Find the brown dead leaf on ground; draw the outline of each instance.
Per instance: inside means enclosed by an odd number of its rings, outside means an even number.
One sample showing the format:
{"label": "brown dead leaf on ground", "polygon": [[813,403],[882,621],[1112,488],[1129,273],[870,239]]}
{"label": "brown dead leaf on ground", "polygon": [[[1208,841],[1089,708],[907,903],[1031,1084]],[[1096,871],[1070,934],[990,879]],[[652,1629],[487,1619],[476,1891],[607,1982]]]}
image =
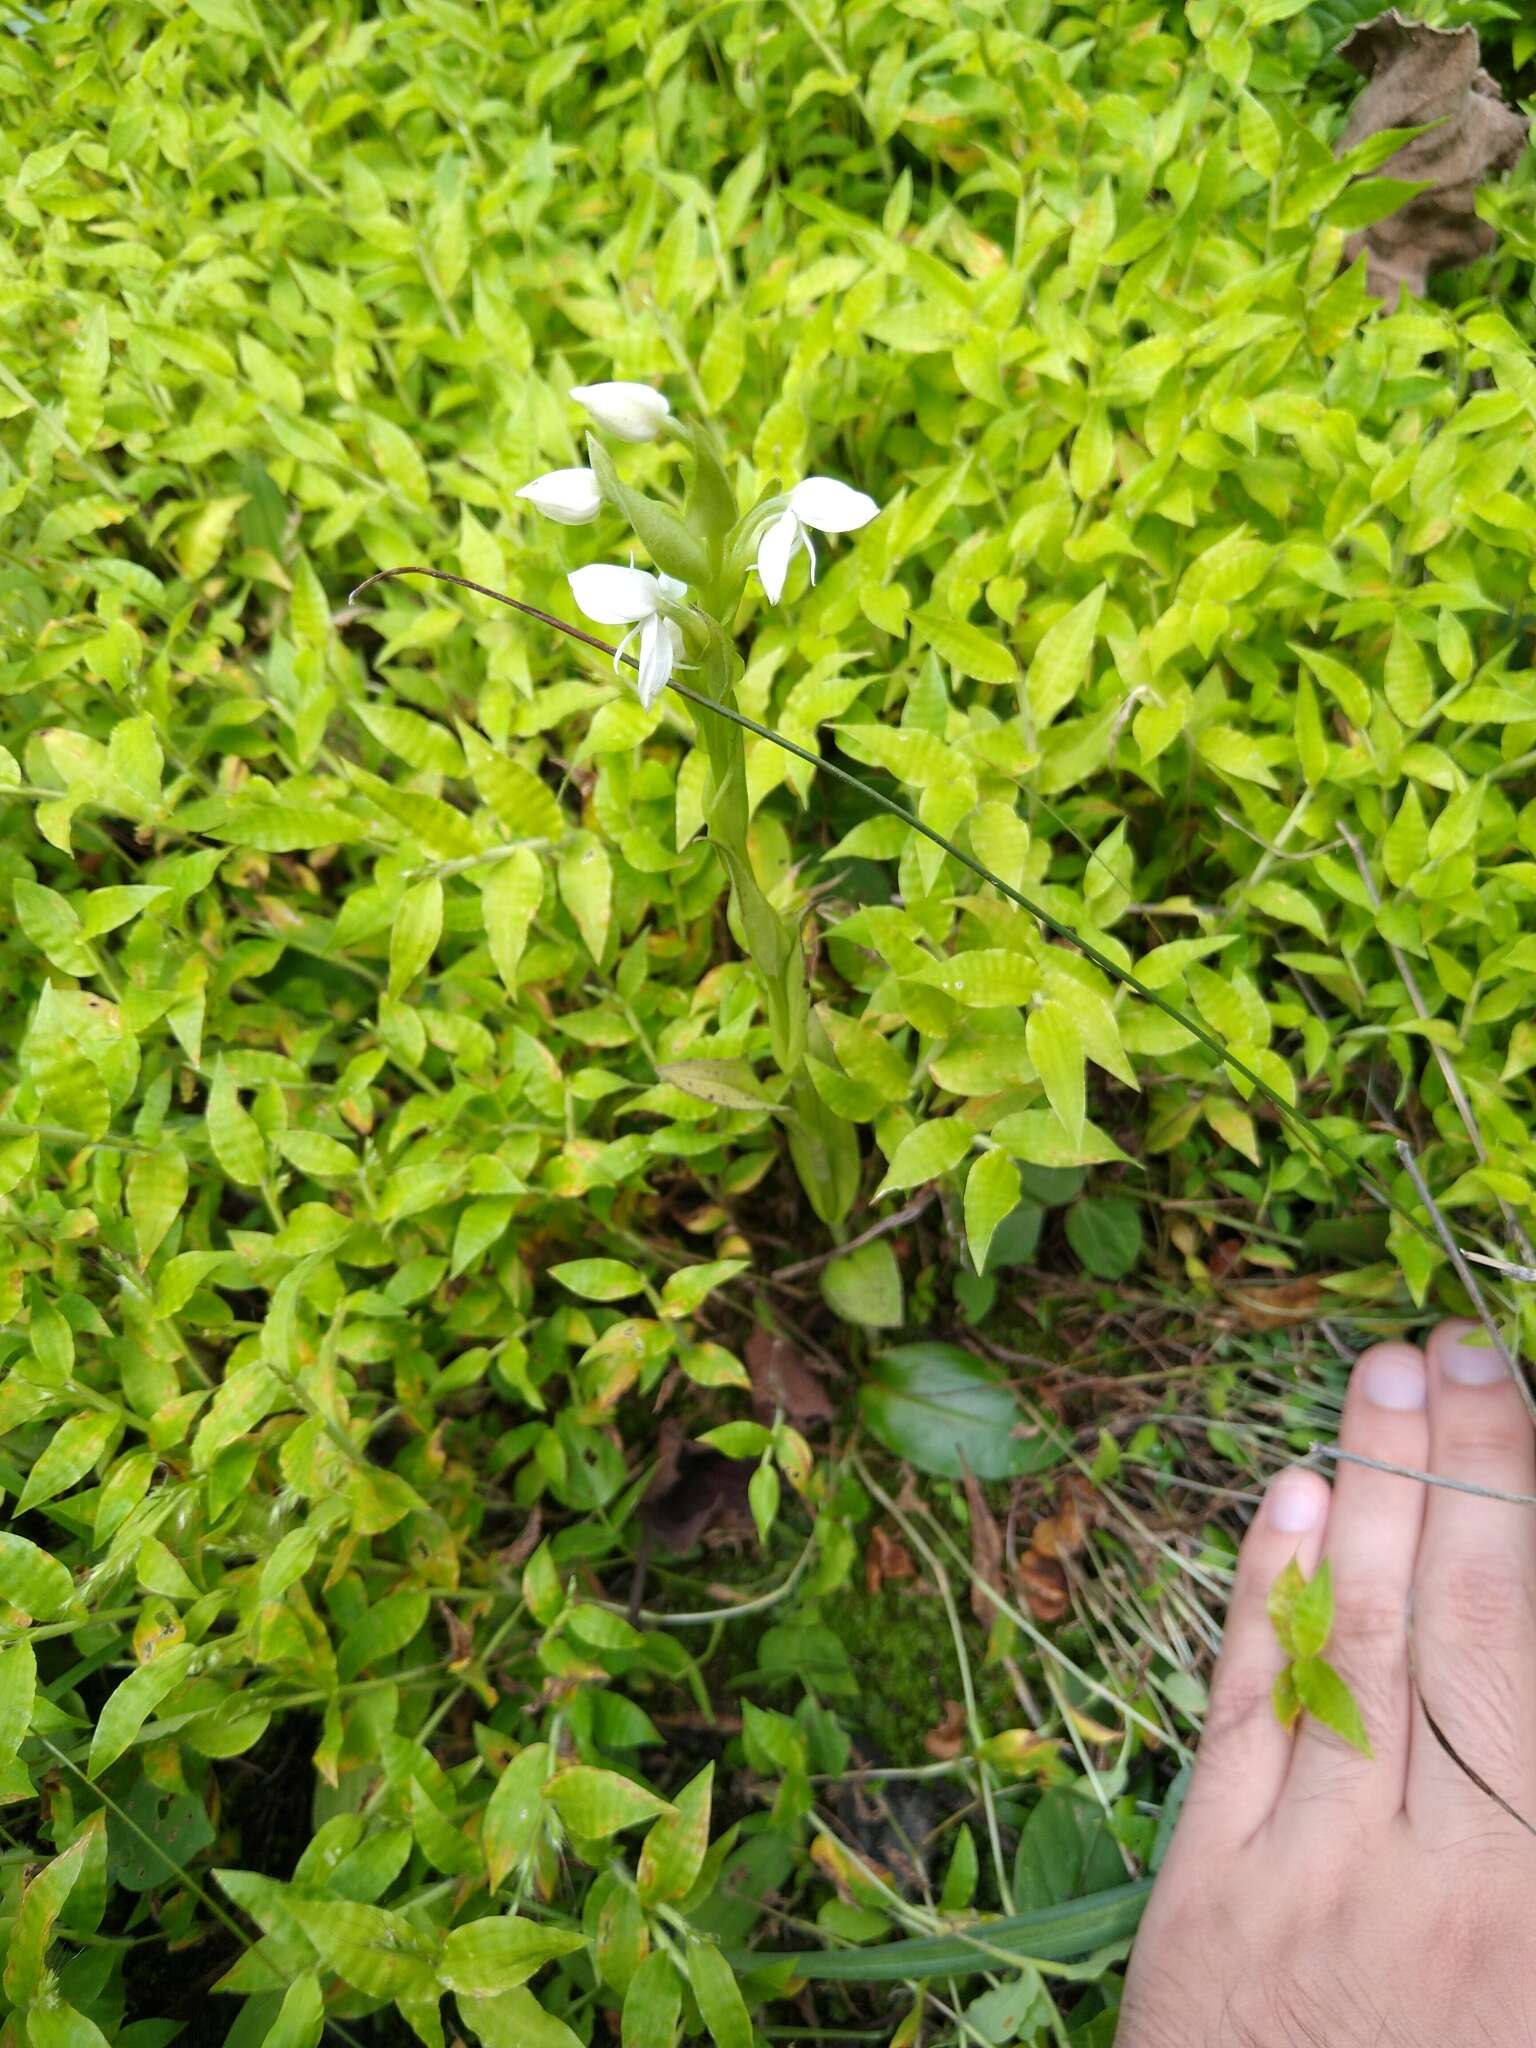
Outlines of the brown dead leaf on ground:
{"label": "brown dead leaf on ground", "polygon": [[916,1568],[904,1545],[883,1524],[875,1524],[865,1546],[865,1581],[868,1594],[872,1597],[877,1596],[885,1584],[911,1581],[916,1578]]}
{"label": "brown dead leaf on ground", "polygon": [[964,1484],[969,1514],[973,1579],[970,1589],[970,1602],[973,1614],[985,1629],[990,1630],[997,1617],[998,1608],[982,1589],[987,1586],[1006,1599],[1003,1535],[974,1476],[966,1469],[964,1473]]}
{"label": "brown dead leaf on ground", "polygon": [[1058,1559],[1073,1556],[1085,1547],[1089,1530],[1102,1518],[1099,1498],[1091,1483],[1075,1473],[1067,1473],[1058,1482],[1056,1512],[1036,1524],[1031,1534],[1030,1548],[1043,1557]]}
{"label": "brown dead leaf on ground", "polygon": [[513,1543],[496,1554],[496,1561],[509,1572],[519,1570],[538,1546],[543,1534],[543,1518],[541,1505],[534,1504],[522,1531]]}
{"label": "brown dead leaf on ground", "polygon": [[712,1447],[689,1442],[676,1422],[667,1419],[660,1428],[658,1464],[640,1508],[641,1521],[655,1543],[678,1554],[701,1542],[714,1546],[756,1533],[747,1492],[753,1468],[749,1460],[732,1460]]}
{"label": "brown dead leaf on ground", "polygon": [[1481,67],[1479,37],[1471,26],[1445,31],[1405,18],[1394,8],[1357,29],[1338,53],[1368,80],[1354,104],[1339,143],[1340,155],[1381,130],[1437,124],[1399,149],[1373,175],[1425,182],[1429,187],[1393,213],[1350,237],[1344,248],[1347,262],[1366,253],[1368,290],[1394,308],[1404,287],[1422,297],[1432,273],[1466,264],[1490,252],[1498,240],[1494,227],[1476,216],[1477,189],[1517,163],[1526,145],[1528,122],[1504,102],[1498,84]]}
{"label": "brown dead leaf on ground", "polygon": [[951,1761],[969,1749],[969,1737],[964,1706],[959,1700],[950,1698],[945,1700],[943,1716],[938,1725],[924,1736],[924,1749],[936,1760]]}
{"label": "brown dead leaf on ground", "polygon": [[1258,1330],[1311,1321],[1338,1308],[1326,1290],[1326,1276],[1302,1275],[1270,1283],[1256,1279],[1227,1287],[1223,1292],[1223,1299],[1237,1314],[1245,1327]]}
{"label": "brown dead leaf on ground", "polygon": [[447,1631],[449,1650],[448,1668],[455,1672],[463,1670],[473,1657],[475,1642],[474,1632],[467,1620],[440,1599],[435,1605]]}
{"label": "brown dead leaf on ground", "polygon": [[1017,1579],[1031,1617],[1042,1624],[1058,1622],[1066,1616],[1070,1606],[1070,1592],[1064,1566],[1056,1559],[1030,1548],[1019,1557],[1017,1568]]}
{"label": "brown dead leaf on ground", "polygon": [[769,1424],[780,1410],[789,1422],[802,1431],[834,1419],[834,1406],[790,1338],[760,1327],[753,1330],[745,1346],[745,1362],[752,1385],[753,1406],[759,1420]]}

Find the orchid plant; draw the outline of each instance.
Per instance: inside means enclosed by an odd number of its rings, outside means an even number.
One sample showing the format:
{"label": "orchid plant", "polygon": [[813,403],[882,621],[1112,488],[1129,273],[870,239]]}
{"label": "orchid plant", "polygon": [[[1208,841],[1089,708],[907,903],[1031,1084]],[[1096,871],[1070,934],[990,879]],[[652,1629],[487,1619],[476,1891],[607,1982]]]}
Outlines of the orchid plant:
{"label": "orchid plant", "polygon": [[[814,579],[815,554],[810,535],[852,533],[876,518],[879,508],[871,497],[831,477],[809,477],[743,511],[710,430],[674,414],[665,396],[645,385],[614,380],[571,390],[596,427],[618,442],[639,443],[670,434],[692,455],[692,477],[683,512],[625,485],[601,439],[588,434],[589,466],[554,470],[529,482],[516,494],[547,518],[570,526],[595,521],[606,505],[624,517],[655,565],[654,572],[629,564],[593,563],[569,573],[572,595],[581,612],[595,624],[628,628],[614,653],[615,667],[631,659],[641,703],[653,706],[681,667],[689,670],[710,703],[732,709],[744,664],[732,629],[754,569],[771,604],[780,603],[794,556],[804,551]],[[824,1051],[810,1006],[799,915],[774,906],[758,881],[750,855],[745,747],[742,727],[726,718],[704,718],[700,735],[710,767],[705,828],[728,874],[736,925],[760,979],[775,1061],[789,1083],[785,1109],[791,1155],[811,1203],[822,1220],[835,1226],[847,1215],[857,1191],[859,1161],[854,1126],[830,1114],[813,1084],[806,1057]]]}
{"label": "orchid plant", "polygon": [[[789,1084],[782,1107],[792,1159],[816,1215],[835,1229],[844,1221],[857,1196],[860,1161],[855,1127],[830,1111],[812,1079],[813,1062],[835,1069],[835,1055],[811,1006],[799,916],[771,902],[751,864],[744,732],[749,730],[850,785],[945,852],[1206,1048],[1246,1091],[1261,1096],[1307,1149],[1343,1168],[1420,1235],[1425,1227],[1331,1134],[1196,1014],[1180,1006],[1042,903],[1025,895],[935,826],[863,781],[745,716],[735,700],[744,665],[733,630],[753,570],[771,605],[780,603],[795,555],[805,551],[815,580],[814,532],[839,535],[863,528],[881,509],[870,496],[837,479],[812,475],[742,511],[710,429],[675,415],[664,395],[638,383],[614,381],[571,389],[595,424],[621,442],[639,443],[670,434],[692,454],[692,473],[683,511],[625,485],[601,440],[587,434],[588,464],[551,471],[522,486],[516,495],[557,524],[590,524],[607,506],[623,515],[656,567],[597,562],[569,572],[576,605],[595,623],[629,628],[617,647],[507,593],[425,565],[379,570],[351,595],[394,576],[425,574],[475,590],[611,655],[617,670],[632,664],[640,701],[650,708],[669,686],[708,714],[698,726],[709,769],[704,825],[729,878],[734,928],[758,973],[775,1061]],[[675,680],[686,669],[695,683]]]}

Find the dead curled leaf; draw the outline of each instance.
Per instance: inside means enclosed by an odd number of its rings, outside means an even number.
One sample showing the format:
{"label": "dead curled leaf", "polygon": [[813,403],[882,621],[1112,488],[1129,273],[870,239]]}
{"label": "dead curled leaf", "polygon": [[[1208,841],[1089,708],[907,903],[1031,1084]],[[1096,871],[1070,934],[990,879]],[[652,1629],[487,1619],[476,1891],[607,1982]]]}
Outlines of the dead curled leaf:
{"label": "dead curled leaf", "polygon": [[523,1529],[513,1543],[497,1554],[497,1561],[509,1574],[519,1570],[538,1546],[543,1534],[543,1515],[541,1506],[534,1504]]}
{"label": "dead curled leaf", "polygon": [[753,1405],[759,1420],[770,1424],[778,1411],[800,1431],[834,1419],[835,1411],[825,1392],[788,1337],[759,1327],[753,1330],[745,1346],[745,1362],[752,1385]]}
{"label": "dead curled leaf", "polygon": [[951,1761],[969,1749],[969,1737],[964,1706],[960,1701],[951,1698],[945,1700],[943,1716],[939,1724],[924,1736],[924,1747],[930,1756],[941,1761]]}
{"label": "dead curled leaf", "polygon": [[1224,1291],[1224,1299],[1236,1312],[1243,1325],[1256,1330],[1310,1321],[1328,1312],[1330,1302],[1325,1285],[1326,1275],[1300,1275],[1273,1282],[1255,1279],[1228,1286]]}
{"label": "dead curled leaf", "polygon": [[1063,1473],[1057,1483],[1055,1512],[1036,1523],[1031,1533],[1029,1546],[1016,1561],[1016,1576],[1030,1614],[1038,1622],[1049,1623],[1062,1620],[1070,1608],[1070,1586],[1062,1560],[1075,1556],[1085,1548],[1090,1530],[1103,1519],[1102,1501],[1093,1485],[1080,1474]]}
{"label": "dead curled leaf", "polygon": [[1039,1522],[1032,1531],[1030,1547],[1044,1556],[1058,1558],[1074,1556],[1086,1546],[1089,1531],[1103,1520],[1103,1503],[1092,1483],[1080,1474],[1068,1471],[1057,1481],[1057,1506],[1055,1514]]}
{"label": "dead curled leaf", "polygon": [[865,1549],[865,1581],[868,1594],[872,1597],[877,1596],[885,1584],[912,1581],[916,1576],[915,1566],[904,1545],[884,1525],[878,1524],[872,1528]]}
{"label": "dead curled leaf", "polygon": [[1054,1623],[1064,1618],[1070,1608],[1070,1591],[1064,1567],[1058,1560],[1031,1549],[1021,1554],[1016,1568],[1019,1584],[1032,1619],[1044,1624]]}
{"label": "dead curled leaf", "polygon": [[1003,1567],[1004,1546],[1002,1534],[987,1504],[980,1485],[968,1469],[964,1471],[964,1483],[969,1515],[972,1561],[972,1579],[970,1597],[972,1612],[983,1627],[990,1629],[997,1617],[999,1609],[984,1589],[989,1587],[999,1595],[1006,1595]]}
{"label": "dead curled leaf", "polygon": [[1477,188],[1516,164],[1525,147],[1528,121],[1504,103],[1497,83],[1481,68],[1479,38],[1471,25],[1447,31],[1406,19],[1394,8],[1356,30],[1338,53],[1368,80],[1354,104],[1339,143],[1340,154],[1385,129],[1438,124],[1397,150],[1377,175],[1427,183],[1428,188],[1383,219],[1351,236],[1345,247],[1347,262],[1366,253],[1368,289],[1393,309],[1403,288],[1423,296],[1431,273],[1469,263],[1494,248],[1497,232],[1475,214]]}

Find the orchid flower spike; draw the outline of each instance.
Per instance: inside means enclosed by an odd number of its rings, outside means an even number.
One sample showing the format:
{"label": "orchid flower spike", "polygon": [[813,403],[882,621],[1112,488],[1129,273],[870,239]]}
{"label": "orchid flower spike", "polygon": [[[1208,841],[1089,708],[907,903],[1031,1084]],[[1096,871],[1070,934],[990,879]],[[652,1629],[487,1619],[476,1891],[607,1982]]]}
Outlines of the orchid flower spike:
{"label": "orchid flower spike", "polygon": [[785,509],[761,536],[755,563],[770,603],[778,604],[790,565],[797,551],[803,547],[810,559],[812,582],[815,577],[815,553],[807,528],[831,534],[858,530],[875,517],[880,509],[871,497],[837,480],[824,477],[811,477],[796,485],[788,495]]}
{"label": "orchid flower spike", "polygon": [[577,569],[567,576],[577,605],[590,620],[607,625],[629,625],[631,629],[614,653],[616,670],[632,639],[639,638],[637,689],[641,704],[649,708],[664,690],[684,650],[683,634],[676,622],[664,616],[662,605],[684,599],[687,585],[672,577],[618,565],[598,564]]}
{"label": "orchid flower spike", "polygon": [[586,467],[571,467],[546,473],[520,488],[514,495],[529,502],[544,516],[561,524],[576,525],[588,523],[596,518],[601,508],[601,493],[594,473]]}
{"label": "orchid flower spike", "polygon": [[666,397],[649,386],[633,382],[611,381],[571,388],[570,397],[583,405],[596,424],[621,440],[638,443],[655,439],[669,418],[671,409]]}

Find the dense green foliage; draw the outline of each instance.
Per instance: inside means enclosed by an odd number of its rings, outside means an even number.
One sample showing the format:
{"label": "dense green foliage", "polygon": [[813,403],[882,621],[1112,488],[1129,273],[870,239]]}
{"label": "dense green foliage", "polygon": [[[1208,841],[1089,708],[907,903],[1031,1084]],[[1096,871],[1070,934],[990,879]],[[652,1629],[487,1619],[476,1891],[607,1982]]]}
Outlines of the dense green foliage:
{"label": "dense green foliage", "polygon": [[[1189,1645],[1146,1657],[1125,1693],[1047,1690],[1048,1726],[1028,1731],[995,1662],[958,1742],[975,1825],[942,1812],[932,1891],[857,1869],[810,1780],[840,1775],[878,1657],[853,1652],[876,1470],[815,1459],[788,1397],[752,1405],[746,1339],[783,1304],[765,1278],[937,1185],[949,1256],[918,1271],[879,1237],[823,1275],[839,1345],[985,1325],[1042,1236],[1071,1271],[1118,1281],[1151,1255],[1202,1298],[1221,1205],[1265,1219],[1249,1258],[1290,1271],[1309,1228],[1363,1208],[1352,1157],[1400,1204],[1338,1296],[1401,1307],[1455,1289],[1393,1146],[1403,1132],[1468,1242],[1536,1209],[1536,723],[1530,163],[1487,201],[1502,253],[1386,318],[1340,259],[1344,238],[1403,195],[1329,147],[1341,119],[1323,14],[1272,0],[1057,6],[1042,0],[384,5],[77,0],[0,41],[0,433],[4,1040],[1,1046],[0,1745],[6,2041],[46,2048],[186,2039],[303,2048],[321,2039],[670,2048],[680,2029],[747,2048],[785,1978],[731,1968],[742,1949],[938,1932],[947,1912],[1052,1908],[1148,1868],[1159,1774],[1199,1693]],[[758,737],[745,743],[751,877],[810,955],[809,1080],[852,1173],[810,1211],[791,1163],[766,991],[728,917],[700,716],[489,602],[424,583],[346,594],[377,568],[427,561],[574,617],[565,573],[633,545],[622,521],[551,527],[513,497],[532,475],[583,459],[572,384],[649,381],[716,426],[742,506],[813,471],[848,479],[883,507],[768,607],[754,582],[734,623],[744,711],[896,797],[1105,957],[1100,969],[930,842]],[[761,1545],[739,1733],[712,1728],[723,1628],[662,1622],[731,1608],[717,1562],[635,1569],[661,1397],[685,1434],[742,1463]],[[869,1368],[860,1415],[878,1442],[943,1477],[968,1427],[1002,1480],[1066,1456],[964,1352],[905,1344]],[[1092,1917],[1096,1987],[1001,1967],[928,2003],[929,2039],[1032,2040],[1108,2042],[1121,1925]],[[1197,1035],[1117,982],[1130,969],[1332,1139],[1322,1157]],[[937,1518],[890,1509],[963,1578],[965,1499],[944,1484]],[[624,478],[664,501],[683,475],[664,443],[617,451]],[[1055,1739],[1103,1743],[1084,1799]],[[1031,1619],[999,1602],[993,1653],[1023,1646]],[[922,1999],[872,2008],[912,2040]]]}

